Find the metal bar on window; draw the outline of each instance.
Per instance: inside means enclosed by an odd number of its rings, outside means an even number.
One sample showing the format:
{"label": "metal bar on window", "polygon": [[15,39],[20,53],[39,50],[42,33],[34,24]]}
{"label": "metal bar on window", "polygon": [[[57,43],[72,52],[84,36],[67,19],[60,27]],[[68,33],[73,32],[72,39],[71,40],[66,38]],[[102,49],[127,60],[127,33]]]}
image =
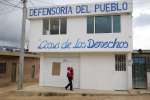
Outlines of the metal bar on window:
{"label": "metal bar on window", "polygon": [[114,23],[113,20],[113,16],[111,16],[111,29],[112,27],[111,31],[112,31],[111,33],[113,33],[113,24]]}
{"label": "metal bar on window", "polygon": [[61,34],[61,30],[60,32],[61,28],[61,18],[59,18],[59,35]]}
{"label": "metal bar on window", "polygon": [[95,20],[95,15],[94,18],[94,35],[95,33],[95,23],[96,25]]}

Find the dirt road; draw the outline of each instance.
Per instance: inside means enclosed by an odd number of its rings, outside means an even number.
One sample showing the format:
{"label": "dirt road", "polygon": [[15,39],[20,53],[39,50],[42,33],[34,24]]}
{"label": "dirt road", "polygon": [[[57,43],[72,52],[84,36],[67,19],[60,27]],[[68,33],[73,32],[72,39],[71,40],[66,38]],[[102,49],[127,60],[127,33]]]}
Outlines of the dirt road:
{"label": "dirt road", "polygon": [[126,96],[125,95],[119,96],[112,96],[106,95],[108,96],[104,95],[106,96],[83,96],[79,95],[65,96],[20,96],[16,95],[16,93],[8,91],[3,94],[1,92],[0,96],[0,100],[150,100],[150,95],[142,95]]}
{"label": "dirt road", "polygon": [[149,94],[145,95],[133,95],[135,96],[122,95],[116,96],[108,95],[102,96],[104,95],[98,96],[85,96],[79,95],[63,96],[31,96],[27,95],[21,96],[17,95],[15,92],[11,91],[16,89],[16,85],[11,85],[13,86],[3,87],[5,88],[0,88],[0,100],[150,100],[150,94],[148,95]]}
{"label": "dirt road", "polygon": [[150,95],[134,96],[20,96],[10,95],[12,94],[6,95],[6,94],[2,96],[0,96],[0,100],[150,100]]}

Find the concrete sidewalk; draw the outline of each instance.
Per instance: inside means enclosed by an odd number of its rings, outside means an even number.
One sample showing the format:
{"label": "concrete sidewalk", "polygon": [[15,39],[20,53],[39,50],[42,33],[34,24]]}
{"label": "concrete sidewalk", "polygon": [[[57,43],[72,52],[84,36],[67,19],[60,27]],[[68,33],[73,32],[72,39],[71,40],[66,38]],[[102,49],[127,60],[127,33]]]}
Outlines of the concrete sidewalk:
{"label": "concrete sidewalk", "polygon": [[67,96],[74,95],[89,96],[99,96],[103,95],[104,97],[104,95],[115,96],[123,96],[138,95],[150,95],[150,91],[148,90],[139,90],[123,91],[105,91],[90,89],[74,89],[74,91],[66,90],[65,89],[65,88],[56,87],[44,86],[44,87],[36,85],[33,85],[25,87],[24,88],[23,90],[19,90],[19,92],[17,89],[16,94],[18,95],[33,96]]}

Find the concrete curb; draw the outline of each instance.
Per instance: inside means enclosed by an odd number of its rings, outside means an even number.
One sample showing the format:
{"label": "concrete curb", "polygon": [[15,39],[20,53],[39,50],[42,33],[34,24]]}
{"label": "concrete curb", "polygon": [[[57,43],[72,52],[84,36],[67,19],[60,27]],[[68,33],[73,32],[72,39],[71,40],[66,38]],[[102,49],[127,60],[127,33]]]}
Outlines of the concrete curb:
{"label": "concrete curb", "polygon": [[133,93],[133,91],[126,94],[121,93],[117,94],[113,93],[78,93],[74,92],[70,93],[72,92],[66,93],[59,92],[61,93],[55,92],[42,92],[28,91],[17,90],[12,92],[15,93],[16,96],[130,96],[145,95],[150,95],[150,93],[146,93],[144,92],[145,93],[134,91]]}

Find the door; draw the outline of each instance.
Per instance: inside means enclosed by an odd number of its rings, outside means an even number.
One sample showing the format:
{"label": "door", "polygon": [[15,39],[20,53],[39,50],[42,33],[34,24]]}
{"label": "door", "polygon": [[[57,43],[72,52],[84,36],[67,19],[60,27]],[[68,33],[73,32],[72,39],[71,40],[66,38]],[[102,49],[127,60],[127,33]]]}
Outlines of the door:
{"label": "door", "polygon": [[31,79],[34,79],[35,77],[35,65],[32,65],[31,68]]}
{"label": "door", "polygon": [[17,64],[16,63],[12,63],[12,64],[11,77],[11,82],[16,82],[16,70]]}
{"label": "door", "polygon": [[126,58],[127,60],[126,54],[116,54],[115,57],[115,67],[114,68],[115,70],[113,74],[114,78],[113,84],[114,82],[114,90],[127,90],[128,87],[127,86],[128,79],[127,81],[128,78],[126,77],[128,76],[127,73],[127,69],[126,60],[127,62]]}
{"label": "door", "polygon": [[133,57],[133,68],[132,66],[133,70],[132,68],[133,72],[133,88],[134,88],[137,89],[135,88],[139,89],[143,89],[147,88],[147,74],[146,70],[145,57],[140,56],[137,56]]}

